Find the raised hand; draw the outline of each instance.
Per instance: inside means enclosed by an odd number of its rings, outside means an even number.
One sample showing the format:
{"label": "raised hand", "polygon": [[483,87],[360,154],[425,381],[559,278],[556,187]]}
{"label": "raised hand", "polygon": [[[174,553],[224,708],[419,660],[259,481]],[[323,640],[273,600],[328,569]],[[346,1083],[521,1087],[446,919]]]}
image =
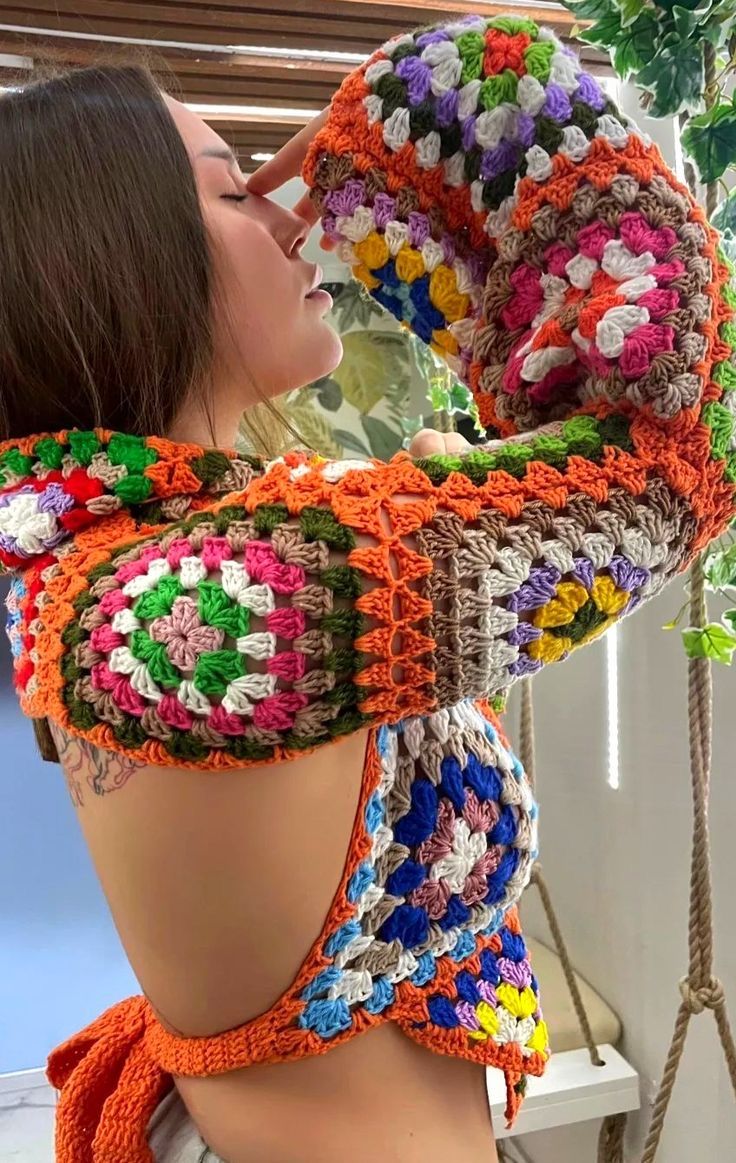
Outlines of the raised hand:
{"label": "raised hand", "polygon": [[[300,176],[304,159],[311,141],[327,120],[328,109],[325,109],[314,118],[289,140],[272,159],[262,164],[248,179],[248,190],[258,196],[265,196],[272,193],[294,177]],[[308,194],[304,194],[292,209],[312,227],[316,224],[319,216]],[[319,243],[324,250],[333,250],[335,243],[323,236]]]}

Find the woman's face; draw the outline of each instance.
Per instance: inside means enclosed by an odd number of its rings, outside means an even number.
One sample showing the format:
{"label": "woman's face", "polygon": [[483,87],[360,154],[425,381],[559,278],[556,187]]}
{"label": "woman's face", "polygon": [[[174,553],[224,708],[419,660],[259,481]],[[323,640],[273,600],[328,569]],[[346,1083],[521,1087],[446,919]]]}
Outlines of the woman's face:
{"label": "woman's face", "polygon": [[339,337],[323,318],[332,303],[328,293],[315,291],[321,279],[321,269],[300,256],[310,228],[301,218],[264,197],[252,195],[231,151],[211,127],[180,103],[167,97],[166,101],[191,159],[202,210],[211,245],[215,290],[213,317],[216,382],[242,393],[237,402],[242,409],[264,397],[272,398],[324,376],[336,367],[343,353]]}

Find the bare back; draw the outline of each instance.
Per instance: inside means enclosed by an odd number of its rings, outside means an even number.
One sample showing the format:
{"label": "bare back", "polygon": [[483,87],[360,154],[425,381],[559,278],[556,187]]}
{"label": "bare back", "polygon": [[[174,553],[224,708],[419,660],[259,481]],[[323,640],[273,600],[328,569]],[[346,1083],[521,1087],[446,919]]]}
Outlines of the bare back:
{"label": "bare back", "polygon": [[[235,1027],[269,1009],[290,985],[322,927],[341,876],[355,821],[368,733],[364,732],[291,762],[223,773],[136,766],[119,755],[104,752],[55,730],[55,737],[79,820],[128,957],[146,995],[166,1027],[185,1036],[210,1035]],[[207,1079],[177,1078],[177,1086],[206,1142],[229,1163],[343,1159],[349,1136],[353,1163],[376,1158],[432,1163],[452,1157],[466,1163],[491,1159],[492,1138],[483,1071],[474,1065],[426,1053],[389,1023],[323,1056],[272,1066],[256,1066]],[[358,1142],[353,1135],[356,1120],[363,1130]]]}

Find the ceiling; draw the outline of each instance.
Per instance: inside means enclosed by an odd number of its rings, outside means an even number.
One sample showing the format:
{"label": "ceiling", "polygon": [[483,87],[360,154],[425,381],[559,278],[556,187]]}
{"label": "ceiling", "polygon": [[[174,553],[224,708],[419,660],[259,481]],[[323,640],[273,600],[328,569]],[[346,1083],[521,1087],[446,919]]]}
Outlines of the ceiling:
{"label": "ceiling", "polygon": [[[119,0],[25,0],[21,3],[0,2],[0,54],[8,55],[5,67],[0,55],[0,85],[9,81],[18,56],[25,58],[22,76],[40,60],[60,64],[82,64],[141,54],[163,70],[165,84],[186,101],[212,107],[202,112],[235,149],[245,170],[255,167],[252,154],[273,153],[314,113],[324,107],[346,74],[387,39],[410,28],[467,13],[491,15],[516,11],[554,28],[563,39],[569,39],[575,19],[560,4],[511,0],[498,4],[474,0],[424,0],[423,4],[408,0],[266,0],[256,4],[233,0],[204,3],[194,0],[160,0],[156,2],[123,2]],[[609,71],[605,59],[590,48],[582,52],[593,72]]]}

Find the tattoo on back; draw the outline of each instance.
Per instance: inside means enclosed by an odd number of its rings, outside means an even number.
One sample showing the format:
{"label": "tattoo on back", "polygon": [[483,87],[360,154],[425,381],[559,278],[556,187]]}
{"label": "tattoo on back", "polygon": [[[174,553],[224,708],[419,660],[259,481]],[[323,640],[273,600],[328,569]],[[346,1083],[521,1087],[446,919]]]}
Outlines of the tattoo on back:
{"label": "tattoo on back", "polygon": [[99,749],[87,741],[70,735],[55,724],[51,724],[51,729],[73,804],[78,808],[83,807],[86,790],[102,796],[123,787],[133,773],[140,765],[120,754]]}

